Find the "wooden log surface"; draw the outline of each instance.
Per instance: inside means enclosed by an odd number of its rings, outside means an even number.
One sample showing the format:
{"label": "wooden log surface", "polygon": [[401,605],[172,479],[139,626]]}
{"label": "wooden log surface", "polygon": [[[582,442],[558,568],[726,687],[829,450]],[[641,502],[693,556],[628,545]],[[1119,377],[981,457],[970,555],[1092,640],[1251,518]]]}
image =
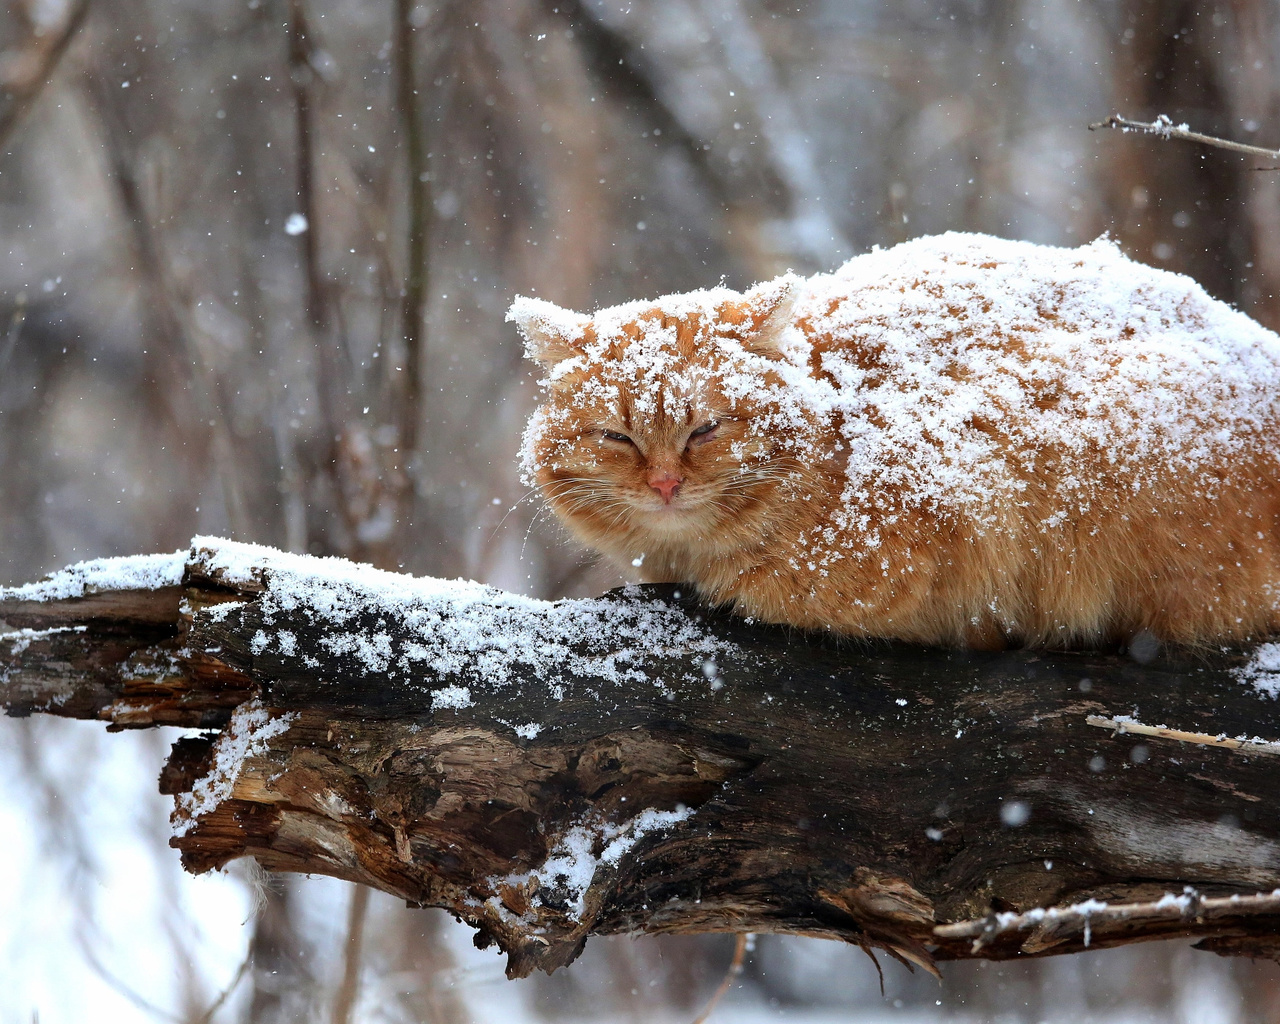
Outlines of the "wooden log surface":
{"label": "wooden log surface", "polygon": [[537,602],[477,585],[405,577],[200,537],[187,553],[84,564],[28,587],[0,590],[0,699],[10,715],[43,713],[102,720],[111,728],[187,726],[161,773],[161,790],[175,796],[173,845],[193,872],[252,855],[267,869],[329,874],[450,911],[507,951],[511,976],[569,964],[592,933],[780,931],[850,941],[932,969],[939,960],[1047,955],[1183,935],[1221,954],[1280,957],[1280,647],[1164,652],[1146,638],[1127,653],[973,652],[845,642],[750,622],[700,605],[674,587],[629,588],[591,601]]}

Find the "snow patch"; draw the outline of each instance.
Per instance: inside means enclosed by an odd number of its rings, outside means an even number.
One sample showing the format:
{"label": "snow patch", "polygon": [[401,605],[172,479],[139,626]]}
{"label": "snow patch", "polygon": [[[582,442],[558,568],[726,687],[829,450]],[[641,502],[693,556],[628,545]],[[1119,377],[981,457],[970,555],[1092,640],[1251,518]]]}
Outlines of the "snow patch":
{"label": "snow patch", "polygon": [[[498,690],[531,676],[544,683],[555,700],[562,698],[568,678],[593,679],[619,685],[652,683],[645,665],[662,658],[688,659],[691,679],[706,661],[738,651],[737,647],[713,637],[681,607],[636,596],[551,602],[529,598],[470,581],[421,578],[384,571],[342,559],[291,554],[269,548],[207,537],[196,537],[190,557],[215,578],[234,586],[266,587],[255,603],[265,622],[249,646],[256,656],[274,646],[284,658],[307,657],[293,631],[272,629],[276,615],[301,616],[327,631],[319,643],[330,655],[351,661],[358,670],[411,683],[425,678],[449,680],[450,685],[434,691],[433,706],[460,708],[463,690],[468,701],[477,682]],[[226,614],[224,605],[200,612]]]}
{"label": "snow patch", "polygon": [[189,552],[184,550],[166,554],[140,555],[82,561],[51,574],[42,581],[11,587],[0,587],[0,600],[43,602],[82,597],[106,591],[123,590],[154,589],[181,584]]}
{"label": "snow patch", "polygon": [[178,795],[171,823],[175,835],[184,835],[192,828],[200,816],[211,811],[219,804],[230,797],[245,760],[263,753],[269,740],[284,733],[299,716],[293,712],[272,718],[259,699],[255,698],[236,708],[226,728],[215,742],[213,764],[208,773],[197,780],[190,792]]}
{"label": "snow patch", "polygon": [[464,686],[450,685],[433,692],[431,702],[433,710],[445,708],[457,710],[465,709],[474,705],[470,689]]}
{"label": "snow patch", "polygon": [[0,633],[0,642],[10,643],[10,654],[16,656],[25,652],[31,643],[59,633],[76,632],[86,632],[87,626],[56,627],[39,630],[26,628],[8,632]]}
{"label": "snow patch", "polygon": [[336,655],[351,655],[370,673],[385,673],[390,665],[392,655],[391,638],[385,631],[373,634],[353,633],[345,633],[320,638],[320,645]]}
{"label": "snow patch", "polygon": [[561,338],[571,342],[581,342],[589,318],[565,309],[545,300],[524,296],[517,296],[510,306],[505,319],[516,324],[526,339],[526,348],[529,356],[534,359],[542,358],[544,354],[541,344],[544,337]]}
{"label": "snow patch", "polygon": [[1280,697],[1280,643],[1268,643],[1260,646],[1255,650],[1251,659],[1245,666],[1234,670],[1234,675],[1241,681],[1254,687],[1262,693],[1272,698]]}
{"label": "snow patch", "polygon": [[[586,911],[585,896],[601,865],[614,869],[642,837],[652,832],[667,829],[690,818],[695,809],[679,804],[674,811],[646,809],[622,824],[586,819],[573,825],[560,836],[544,864],[527,872],[510,874],[504,877],[492,877],[487,881],[492,888],[527,886],[534,879],[538,884],[531,901],[542,905],[541,894],[545,893],[567,903],[571,918],[581,921]],[[497,897],[491,897],[486,902],[503,911]]]}

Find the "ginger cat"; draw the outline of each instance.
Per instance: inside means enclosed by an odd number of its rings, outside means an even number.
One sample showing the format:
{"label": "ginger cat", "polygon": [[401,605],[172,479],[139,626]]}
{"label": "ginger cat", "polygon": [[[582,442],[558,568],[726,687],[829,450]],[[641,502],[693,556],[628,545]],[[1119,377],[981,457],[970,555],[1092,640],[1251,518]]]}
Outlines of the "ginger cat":
{"label": "ginger cat", "polygon": [[1076,646],[1121,641],[1143,630],[1177,645],[1259,636],[1280,627],[1280,338],[1207,294],[1191,279],[1131,262],[1106,239],[1072,250],[952,232],[855,257],[833,274],[778,278],[740,294],[721,287],[577,315],[538,299],[518,298],[508,314],[525,336],[528,354],[546,369],[546,399],[530,420],[523,451],[524,473],[578,538],[654,581],[692,582],[704,598],[767,622],[929,644]]}

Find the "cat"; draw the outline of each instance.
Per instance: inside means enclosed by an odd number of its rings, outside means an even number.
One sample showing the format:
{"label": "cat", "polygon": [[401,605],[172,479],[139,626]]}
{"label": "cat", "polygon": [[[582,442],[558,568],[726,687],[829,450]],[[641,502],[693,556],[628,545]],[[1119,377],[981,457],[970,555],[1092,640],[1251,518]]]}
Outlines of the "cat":
{"label": "cat", "polygon": [[531,417],[521,450],[524,475],[577,537],[650,581],[692,583],[703,598],[762,621],[859,637],[981,648],[1120,644],[1145,631],[1164,643],[1192,645],[1260,636],[1280,626],[1280,337],[1205,293],[1192,279],[1130,261],[1106,238],[1073,250],[952,232],[855,257],[837,271],[804,279],[788,274],[741,293],[720,287],[578,314],[534,298],[517,297],[508,314],[545,373],[545,401]]}

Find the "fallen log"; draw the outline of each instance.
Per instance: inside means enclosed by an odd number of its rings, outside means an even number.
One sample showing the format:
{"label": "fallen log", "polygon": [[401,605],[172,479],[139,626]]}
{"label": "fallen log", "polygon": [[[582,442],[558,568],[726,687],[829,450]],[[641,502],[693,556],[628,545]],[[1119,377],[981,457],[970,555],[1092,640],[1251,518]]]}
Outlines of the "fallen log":
{"label": "fallen log", "polygon": [[850,941],[929,968],[946,959],[1040,956],[1184,935],[1223,955],[1280,956],[1280,646],[1164,653],[1147,637],[1127,653],[969,652],[841,641],[762,625],[699,605],[673,586],[630,587],[593,600],[542,602],[464,582],[423,579],[200,537],[187,552],[79,564],[40,583],[0,590],[0,699],[9,715],[41,713],[100,720],[112,729],[183,725],[159,783],[175,800],[173,845],[195,873],[250,855],[270,870],[329,874],[450,911],[507,952],[512,977],[571,963],[592,933],[780,931]]}

